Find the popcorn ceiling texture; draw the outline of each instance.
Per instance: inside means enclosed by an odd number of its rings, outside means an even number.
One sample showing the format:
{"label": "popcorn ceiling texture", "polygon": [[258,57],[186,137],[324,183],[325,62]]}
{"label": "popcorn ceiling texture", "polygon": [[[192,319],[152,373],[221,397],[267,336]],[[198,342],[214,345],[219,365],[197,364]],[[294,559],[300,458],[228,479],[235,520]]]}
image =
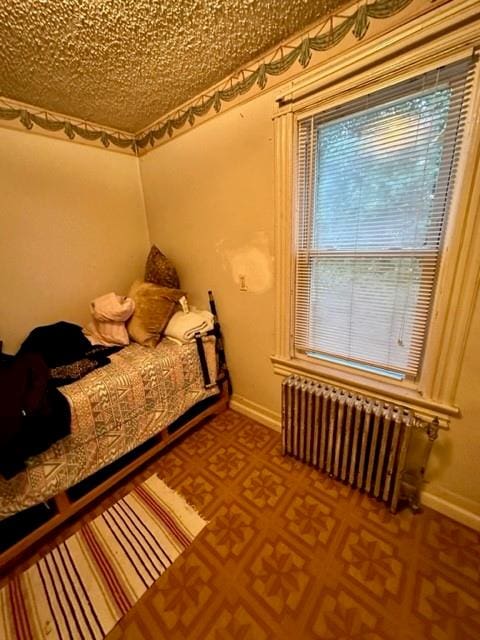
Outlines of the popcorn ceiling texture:
{"label": "popcorn ceiling texture", "polygon": [[175,0],[8,0],[0,3],[0,95],[42,108],[128,132],[137,132],[298,31],[351,1],[338,0]]}

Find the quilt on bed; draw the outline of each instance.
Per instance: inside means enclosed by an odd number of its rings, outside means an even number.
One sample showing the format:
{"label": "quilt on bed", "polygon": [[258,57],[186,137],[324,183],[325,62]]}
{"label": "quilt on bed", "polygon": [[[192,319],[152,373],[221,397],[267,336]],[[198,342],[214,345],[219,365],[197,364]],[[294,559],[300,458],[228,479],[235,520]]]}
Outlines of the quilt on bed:
{"label": "quilt on bed", "polygon": [[[132,344],[111,357],[111,364],[90,373],[78,381],[60,388],[71,404],[72,412],[71,435],[59,441],[43,453],[32,457],[27,462],[27,469],[8,481],[0,477],[0,519],[48,499],[77,483],[147,440],[170,424],[196,403],[216,393],[217,388],[205,390],[195,343],[179,345],[164,339],[155,349]],[[213,341],[204,344],[211,378],[215,380],[215,357]]]}

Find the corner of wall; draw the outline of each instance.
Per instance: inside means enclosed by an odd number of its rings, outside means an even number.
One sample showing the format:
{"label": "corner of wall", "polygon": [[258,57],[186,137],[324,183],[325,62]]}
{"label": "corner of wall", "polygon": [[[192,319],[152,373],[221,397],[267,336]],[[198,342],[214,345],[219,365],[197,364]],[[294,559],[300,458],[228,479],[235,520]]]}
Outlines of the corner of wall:
{"label": "corner of wall", "polygon": [[229,404],[230,408],[235,411],[250,418],[255,421],[275,431],[280,432],[281,430],[281,416],[277,413],[241,396],[237,394],[233,394]]}
{"label": "corner of wall", "polygon": [[140,157],[137,155],[135,158],[137,175],[138,183],[142,201],[144,218],[147,239],[150,247],[152,243],[151,238],[150,228],[148,222],[145,193],[140,165]]}

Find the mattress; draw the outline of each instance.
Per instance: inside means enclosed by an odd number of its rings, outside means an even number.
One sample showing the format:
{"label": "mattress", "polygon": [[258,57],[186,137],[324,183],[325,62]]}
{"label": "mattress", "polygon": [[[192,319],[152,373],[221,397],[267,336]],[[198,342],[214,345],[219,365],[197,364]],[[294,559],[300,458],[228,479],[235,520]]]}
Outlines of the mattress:
{"label": "mattress", "polygon": [[[71,405],[71,434],[56,443],[46,451],[27,460],[27,469],[9,480],[0,478],[0,519],[47,500],[79,482],[141,444],[165,428],[198,402],[218,392],[218,388],[205,389],[195,342],[179,345],[164,338],[155,349],[132,343],[111,357],[111,363],[90,373],[80,380],[59,388]],[[205,349],[211,379],[216,380],[214,341],[207,338]]]}

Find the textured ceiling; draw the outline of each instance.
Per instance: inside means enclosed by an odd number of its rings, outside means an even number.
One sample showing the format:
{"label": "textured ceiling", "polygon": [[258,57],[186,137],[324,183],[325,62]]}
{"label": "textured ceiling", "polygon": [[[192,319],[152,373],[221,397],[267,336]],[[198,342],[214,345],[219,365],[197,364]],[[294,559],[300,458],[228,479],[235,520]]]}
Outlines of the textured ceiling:
{"label": "textured ceiling", "polygon": [[343,5],[352,4],[350,0],[5,0],[0,0],[0,96],[129,132],[137,132],[273,47],[281,41]]}

